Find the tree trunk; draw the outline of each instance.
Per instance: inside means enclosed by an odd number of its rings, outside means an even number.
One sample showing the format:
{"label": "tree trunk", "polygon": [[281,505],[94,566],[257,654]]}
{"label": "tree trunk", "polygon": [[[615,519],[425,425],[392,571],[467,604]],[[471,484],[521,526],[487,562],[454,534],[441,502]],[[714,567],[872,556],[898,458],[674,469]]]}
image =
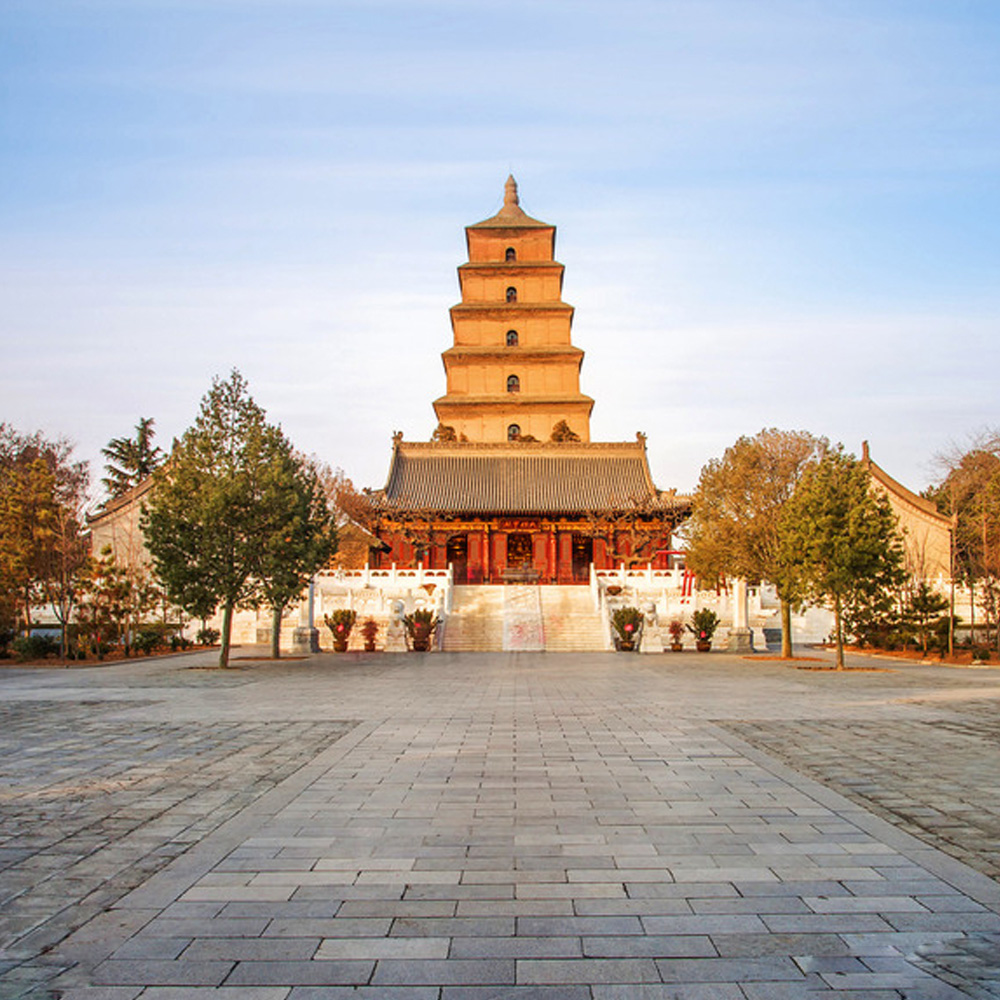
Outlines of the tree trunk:
{"label": "tree trunk", "polygon": [[273,659],[280,659],[280,637],[282,613],[283,607],[274,606],[272,610],[271,645],[271,655]]}
{"label": "tree trunk", "polygon": [[950,659],[954,656],[954,634],[955,612],[955,590],[954,571],[953,568],[951,572],[950,593],[948,639],[948,655]]}
{"label": "tree trunk", "polygon": [[970,607],[970,643],[974,648],[976,644],[975,600],[974,584],[970,576],[969,583]]}
{"label": "tree trunk", "polygon": [[30,585],[25,587],[24,596],[24,634],[30,638],[32,630],[31,605],[31,601],[32,597]]}
{"label": "tree trunk", "polygon": [[837,595],[834,602],[835,622],[836,654],[836,670],[844,670],[844,662],[843,639],[841,619],[841,596]]}
{"label": "tree trunk", "polygon": [[793,657],[792,625],[791,621],[792,615],[791,603],[779,596],[782,627],[782,635],[781,658],[786,659]]}
{"label": "tree trunk", "polygon": [[229,660],[231,641],[232,622],[233,614],[233,603],[227,600],[224,606],[222,625],[221,644],[219,662],[220,667],[225,668],[229,666]]}

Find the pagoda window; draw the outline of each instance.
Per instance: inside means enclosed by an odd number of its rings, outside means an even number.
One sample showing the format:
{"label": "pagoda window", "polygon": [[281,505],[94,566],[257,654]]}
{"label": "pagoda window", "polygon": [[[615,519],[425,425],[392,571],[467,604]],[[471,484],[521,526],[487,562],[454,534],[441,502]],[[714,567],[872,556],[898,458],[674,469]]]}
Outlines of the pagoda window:
{"label": "pagoda window", "polygon": [[515,303],[517,300],[517,291],[515,287],[511,286],[506,289],[506,303]]}
{"label": "pagoda window", "polygon": [[520,435],[520,427],[516,424],[510,424],[507,429],[507,441],[515,441],[519,439]]}
{"label": "pagoda window", "polygon": [[506,346],[511,347],[518,346],[519,340],[517,330],[508,330],[506,334]]}
{"label": "pagoda window", "polygon": [[505,253],[505,262],[515,262],[517,258],[516,251],[514,247],[507,247]]}
{"label": "pagoda window", "polygon": [[507,393],[518,393],[520,390],[520,381],[518,375],[510,375],[507,379]]}

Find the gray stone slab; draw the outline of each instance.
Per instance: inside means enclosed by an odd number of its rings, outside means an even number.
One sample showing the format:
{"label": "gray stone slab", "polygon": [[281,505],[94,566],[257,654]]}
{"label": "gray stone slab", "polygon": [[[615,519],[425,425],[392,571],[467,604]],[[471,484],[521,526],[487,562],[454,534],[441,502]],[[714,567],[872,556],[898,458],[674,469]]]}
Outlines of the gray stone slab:
{"label": "gray stone slab", "polygon": [[[0,989],[25,983],[68,993],[104,982],[144,1000],[156,991],[245,998],[371,996],[448,1000],[498,996],[775,1000],[817,991],[848,997],[945,1000],[951,984],[901,963],[936,946],[999,929],[1000,888],[962,862],[992,863],[989,835],[968,818],[987,814],[980,750],[997,727],[978,677],[920,667],[902,672],[830,677],[726,656],[649,658],[623,683],[621,656],[425,657],[421,658],[323,658],[256,666],[241,677],[188,674],[154,663],[90,672],[35,674],[66,702],[77,721],[103,712],[106,724],[78,737],[65,721],[39,727],[36,690],[0,670],[0,734],[43,746],[42,760],[66,760],[68,780],[108,782],[127,774],[102,832],[21,811],[13,841],[0,816],[0,851],[10,849],[4,884],[27,897],[0,902],[0,926],[13,930],[20,948],[53,959],[0,966]],[[16,752],[0,761],[0,779],[24,781],[39,795],[63,779]],[[51,874],[62,872],[85,897],[70,935],[54,916],[67,897]],[[332,706],[362,723],[334,744],[313,743]],[[926,959],[947,974],[970,981],[978,976],[963,959]],[[130,759],[135,745],[171,749],[163,764]],[[897,763],[930,754],[947,778]],[[248,735],[280,734],[261,763]],[[242,686],[208,698],[204,687],[233,678]],[[24,704],[22,729],[4,727],[10,708]],[[914,830],[938,846],[950,838],[961,860],[913,837]],[[859,773],[851,774],[837,754],[841,742]],[[162,848],[165,863],[142,861]]]}
{"label": "gray stone slab", "polygon": [[369,982],[374,966],[374,962],[358,961],[242,961],[235,966],[226,980],[226,985],[236,987],[280,985],[364,985]]}
{"label": "gray stone slab", "polygon": [[476,986],[445,986],[441,991],[441,1000],[591,1000],[591,991],[589,985],[575,986],[565,984],[553,987],[531,985],[478,987]]}
{"label": "gray stone slab", "polygon": [[660,982],[661,978],[654,960],[642,958],[587,958],[566,960],[552,959],[526,959],[517,961],[517,983],[522,984],[571,984],[626,983],[630,984]]}
{"label": "gray stone slab", "polygon": [[371,983],[378,986],[431,984],[440,986],[452,984],[471,985],[484,984],[511,985],[515,983],[515,960],[490,958],[474,960],[452,959],[442,961],[428,960],[384,960],[378,962]]}
{"label": "gray stone slab", "polygon": [[220,986],[233,968],[233,963],[228,961],[190,961],[136,960],[109,960],[100,964],[93,972],[94,984],[122,985]]}

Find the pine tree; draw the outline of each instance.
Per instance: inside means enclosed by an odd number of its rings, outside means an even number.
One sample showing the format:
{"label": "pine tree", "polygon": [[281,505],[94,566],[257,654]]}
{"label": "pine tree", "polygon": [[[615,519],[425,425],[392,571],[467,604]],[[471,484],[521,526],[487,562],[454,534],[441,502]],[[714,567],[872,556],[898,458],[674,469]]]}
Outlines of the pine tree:
{"label": "pine tree", "polygon": [[312,464],[294,452],[289,442],[282,435],[276,439],[273,453],[261,478],[262,487],[261,500],[264,516],[262,527],[262,549],[256,571],[264,598],[272,613],[271,648],[274,659],[280,658],[280,628],[283,611],[288,604],[300,596],[314,573],[328,562],[336,548],[337,540],[333,514],[328,504],[322,484]]}
{"label": "pine tree", "polygon": [[152,440],[155,435],[153,418],[141,418],[135,428],[135,438],[113,438],[102,451],[102,455],[109,460],[105,467],[107,474],[101,481],[111,498],[117,498],[150,476],[162,462],[162,450],[157,446],[153,446]]}
{"label": "pine tree", "polygon": [[228,666],[233,614],[237,608],[256,607],[266,601],[280,609],[301,592],[304,582],[329,556],[328,514],[320,491],[278,427],[268,424],[263,410],[251,399],[245,379],[235,369],[227,381],[216,380],[202,401],[200,413],[172,453],[170,462],[160,468],[142,522],[150,553],[169,599],[195,617],[205,617],[220,605],[223,612],[220,665]]}
{"label": "pine tree", "polygon": [[807,468],[782,511],[779,524],[781,572],[791,590],[809,598],[829,604],[835,613],[836,669],[844,668],[843,639],[843,612],[847,602],[863,602],[903,583],[903,546],[887,498],[873,494],[867,469],[852,456],[839,449],[827,453],[818,463]]}

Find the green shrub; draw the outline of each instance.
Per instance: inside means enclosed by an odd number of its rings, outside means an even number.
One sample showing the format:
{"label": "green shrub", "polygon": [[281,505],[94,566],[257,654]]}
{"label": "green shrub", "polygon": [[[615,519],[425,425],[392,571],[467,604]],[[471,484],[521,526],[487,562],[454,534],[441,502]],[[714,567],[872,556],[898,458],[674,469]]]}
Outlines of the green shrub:
{"label": "green shrub", "polygon": [[711,609],[704,608],[695,611],[692,615],[692,621],[687,628],[695,635],[696,639],[703,641],[710,641],[720,622],[718,615]]}
{"label": "green shrub", "polygon": [[612,624],[621,642],[633,643],[637,641],[641,633],[644,619],[643,614],[639,609],[631,606],[625,606],[615,610],[612,615]]}
{"label": "green shrub", "polygon": [[196,635],[196,642],[201,645],[211,646],[217,644],[221,635],[220,630],[206,626],[199,629]]}
{"label": "green shrub", "polygon": [[16,659],[21,662],[43,659],[52,654],[58,654],[60,649],[59,642],[47,635],[32,635],[15,638],[11,645]]}
{"label": "green shrub", "polygon": [[[170,637],[170,648],[172,652],[187,650],[193,645],[192,641],[180,634],[176,634]],[[211,642],[203,644],[210,645]],[[207,630],[211,632],[216,630]],[[216,633],[216,638],[218,637],[218,633]]]}
{"label": "green shrub", "polygon": [[438,624],[438,620],[432,610],[419,608],[408,615],[404,616],[403,621],[404,626],[413,643],[415,648],[429,644],[432,635]]}
{"label": "green shrub", "polygon": [[133,645],[136,651],[148,656],[157,648],[163,644],[164,638],[161,630],[157,629],[142,629],[135,637],[133,641]]}
{"label": "green shrub", "polygon": [[324,615],[324,621],[334,637],[335,642],[346,643],[349,637],[357,616],[355,611],[351,609],[336,609],[331,615]]}

